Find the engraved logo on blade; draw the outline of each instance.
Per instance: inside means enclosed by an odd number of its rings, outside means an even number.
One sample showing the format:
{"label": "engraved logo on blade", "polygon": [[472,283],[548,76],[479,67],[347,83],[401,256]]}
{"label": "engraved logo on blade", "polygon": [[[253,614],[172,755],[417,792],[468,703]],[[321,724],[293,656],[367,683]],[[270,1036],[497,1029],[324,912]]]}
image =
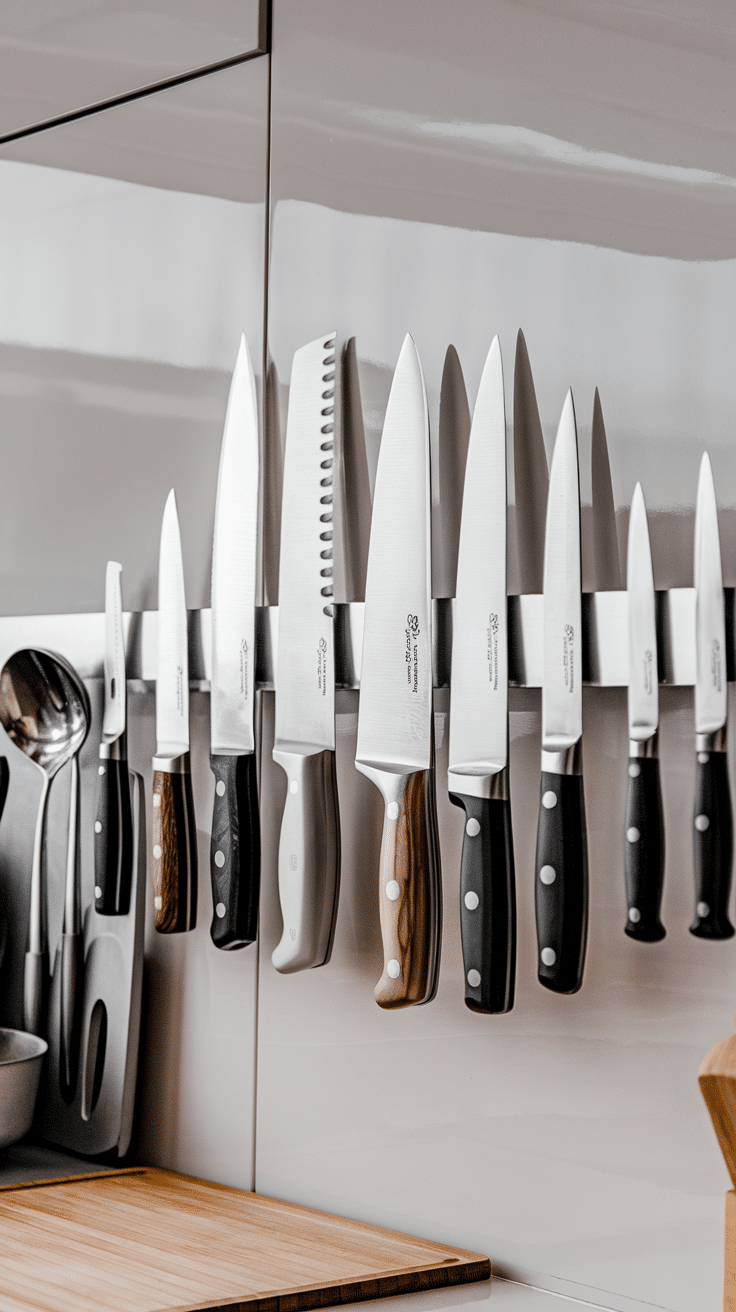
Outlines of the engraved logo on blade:
{"label": "engraved logo on blade", "polygon": [[498,687],[498,647],[499,619],[497,613],[491,613],[489,617],[489,623],[487,631],[487,653],[489,680],[495,692]]}
{"label": "engraved logo on blade", "polygon": [[718,639],[713,639],[711,646],[711,660],[710,665],[712,684],[714,690],[720,693],[722,688],[722,661],[720,645]]}
{"label": "engraved logo on blade", "polygon": [[408,685],[413,693],[418,693],[419,663],[419,645],[420,629],[418,616],[410,613],[407,617],[407,626],[405,630],[405,656]]}
{"label": "engraved logo on blade", "polygon": [[653,689],[653,680],[654,658],[653,652],[648,648],[644,654],[642,669],[643,682],[642,687],[646,696],[651,696]]}
{"label": "engraved logo on blade", "polygon": [[176,695],[177,711],[178,715],[183,717],[184,713],[184,675],[183,666],[177,666],[176,681]]}
{"label": "engraved logo on blade", "polygon": [[240,691],[244,701],[247,701],[249,692],[249,653],[248,644],[246,639],[242,639],[240,647]]}
{"label": "engraved logo on blade", "polygon": [[563,665],[565,686],[569,694],[575,690],[575,678],[576,674],[575,667],[574,632],[574,628],[571,624],[564,625],[563,646]]}
{"label": "engraved logo on blade", "polygon": [[325,697],[327,690],[327,665],[328,645],[326,639],[323,637],[319,639],[317,653],[317,685],[319,693]]}

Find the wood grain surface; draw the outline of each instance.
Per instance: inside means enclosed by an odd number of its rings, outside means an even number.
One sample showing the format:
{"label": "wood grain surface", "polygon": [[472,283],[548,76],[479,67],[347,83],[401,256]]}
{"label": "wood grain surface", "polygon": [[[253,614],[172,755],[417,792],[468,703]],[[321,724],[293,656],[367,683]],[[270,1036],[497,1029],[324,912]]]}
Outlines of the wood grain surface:
{"label": "wood grain surface", "polygon": [[258,1312],[290,1312],[489,1279],[491,1265],[486,1257],[165,1171],[145,1168],[142,1172],[6,1191],[0,1195],[0,1303],[18,1312],[169,1312],[195,1312],[206,1309]]}
{"label": "wood grain surface", "polygon": [[[384,970],[374,992],[376,1002],[384,1009],[395,1009],[424,1002],[431,990],[430,975],[433,957],[434,909],[432,903],[434,894],[428,826],[431,818],[428,791],[432,785],[431,773],[420,771],[407,776],[405,788],[398,804],[399,810],[396,820],[385,818],[380,859],[379,911],[384,954]],[[387,895],[387,885],[394,880],[399,887],[399,896],[394,900]],[[400,972],[395,979],[389,975],[387,965],[391,960],[399,962]]]}
{"label": "wood grain surface", "polygon": [[153,823],[152,846],[153,854],[152,877],[154,893],[154,922],[156,930],[162,933],[187,932],[195,927],[197,903],[197,851],[191,780],[190,775],[156,771],[153,780]]}
{"label": "wood grain surface", "polygon": [[716,1043],[709,1051],[704,1058],[698,1073],[699,1084],[711,1117],[718,1141],[733,1183],[736,1188],[736,1033]]}

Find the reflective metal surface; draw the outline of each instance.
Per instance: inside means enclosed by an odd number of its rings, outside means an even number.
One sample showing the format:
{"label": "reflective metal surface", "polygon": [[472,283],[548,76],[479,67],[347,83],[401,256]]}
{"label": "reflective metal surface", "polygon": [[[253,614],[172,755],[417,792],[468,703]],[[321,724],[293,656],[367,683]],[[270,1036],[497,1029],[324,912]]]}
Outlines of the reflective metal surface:
{"label": "reflective metal surface", "polygon": [[577,437],[572,393],[568,390],[558,427],[551,467],[545,535],[544,586],[544,661],[542,715],[542,749],[546,752],[560,752],[572,747],[582,736],[582,701],[583,655],[581,612],[581,575],[580,512]]}
{"label": "reflective metal surface", "polygon": [[11,741],[51,779],[83,744],[88,732],[89,703],[86,691],[69,663],[57,653],[33,649],[23,649],[16,652],[7,659],[0,673],[0,722]]}
{"label": "reflective metal surface", "polygon": [[172,488],[166,502],[161,530],[159,569],[159,602],[158,655],[156,681],[156,718],[157,758],[175,758],[189,751],[189,689],[187,617],[181,543],[175,493]]}
{"label": "reflective metal surface", "polygon": [[645,743],[656,733],[659,720],[659,700],[657,642],[655,596],[646,507],[641,486],[638,482],[633,495],[629,523],[627,557],[627,576],[629,648],[628,716],[630,742]]}
{"label": "reflective metal surface", "polygon": [[696,505],[695,530],[694,577],[696,597],[696,647],[695,726],[696,734],[713,734],[726,723],[728,697],[724,601],[717,505],[710,458],[704,453],[701,462]]}
{"label": "reflective metal surface", "polygon": [[104,706],[102,740],[104,744],[111,745],[124,734],[126,726],[127,684],[121,584],[122,566],[116,562],[108,561],[106,570],[105,609]]}
{"label": "reflective metal surface", "polygon": [[37,1096],[43,1058],[48,1046],[45,1040],[21,1031],[3,1028],[0,1032],[0,1152],[24,1137],[31,1127]]}

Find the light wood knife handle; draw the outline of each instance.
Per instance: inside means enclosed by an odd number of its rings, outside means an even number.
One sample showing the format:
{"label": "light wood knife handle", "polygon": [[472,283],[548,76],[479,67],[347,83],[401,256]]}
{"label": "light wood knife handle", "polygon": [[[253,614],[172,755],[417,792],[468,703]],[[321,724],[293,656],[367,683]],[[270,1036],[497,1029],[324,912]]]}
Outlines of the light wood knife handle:
{"label": "light wood knife handle", "polygon": [[155,770],[153,785],[153,874],[155,929],[162,933],[178,933],[193,929],[196,924],[197,892],[197,845],[191,779],[189,774]]}

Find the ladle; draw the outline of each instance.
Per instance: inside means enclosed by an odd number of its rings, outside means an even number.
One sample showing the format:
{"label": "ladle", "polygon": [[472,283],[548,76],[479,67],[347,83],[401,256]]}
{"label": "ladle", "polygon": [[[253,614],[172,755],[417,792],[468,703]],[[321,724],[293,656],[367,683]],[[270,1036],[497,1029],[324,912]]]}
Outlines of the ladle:
{"label": "ladle", "polygon": [[[89,695],[70,664],[61,655],[41,649],[23,649],[10,656],[0,672],[0,720],[9,738],[39,769],[43,781],[35,829],[31,881],[28,945],[25,959],[23,1015],[25,1031],[46,1037],[49,967],[45,865],[45,831],[50,782],[67,761],[75,757],[86,739],[90,720]],[[77,1009],[81,934],[81,902],[78,859],[76,853],[78,829],[78,764],[72,782],[62,955],[76,960],[76,965],[62,967],[62,993],[62,1051],[66,1054],[61,1077],[68,1077],[71,1066],[72,1030]]]}

